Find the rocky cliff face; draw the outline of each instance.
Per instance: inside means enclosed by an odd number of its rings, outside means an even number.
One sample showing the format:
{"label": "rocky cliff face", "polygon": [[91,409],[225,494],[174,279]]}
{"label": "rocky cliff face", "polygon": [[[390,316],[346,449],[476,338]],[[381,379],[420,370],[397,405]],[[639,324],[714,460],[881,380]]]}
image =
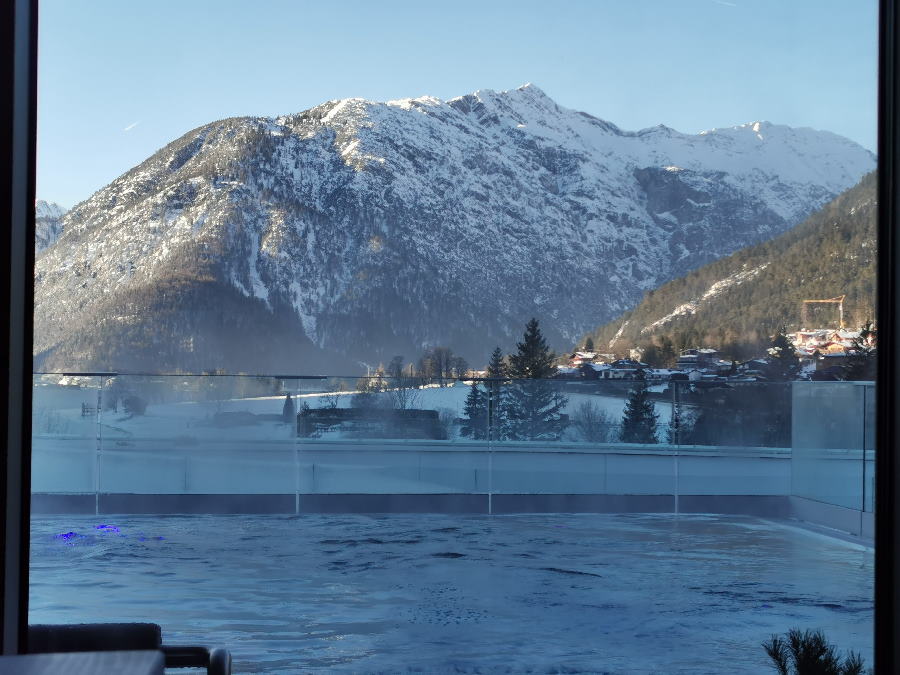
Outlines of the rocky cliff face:
{"label": "rocky cliff face", "polygon": [[586,114],[562,108],[531,84],[508,92],[481,91],[445,102],[428,97],[379,103],[358,99],[334,100],[296,115],[274,118],[235,118],[207,124],[172,143],[64,215],[62,237],[37,260],[35,363],[41,367],[195,369],[348,371],[357,359],[375,362],[401,353],[412,359],[427,345],[445,344],[480,364],[496,344],[509,348],[530,316],[539,318],[551,342],[560,346],[636,304],[644,292],[709,261],[787,230],[874,167],[874,156],[853,142],[826,132],[756,123],[689,136],[662,126],[632,133]]}
{"label": "rocky cliff face", "polygon": [[41,252],[56,242],[62,232],[62,219],[66,212],[65,208],[55,203],[37,199],[35,206],[35,244],[36,254]]}

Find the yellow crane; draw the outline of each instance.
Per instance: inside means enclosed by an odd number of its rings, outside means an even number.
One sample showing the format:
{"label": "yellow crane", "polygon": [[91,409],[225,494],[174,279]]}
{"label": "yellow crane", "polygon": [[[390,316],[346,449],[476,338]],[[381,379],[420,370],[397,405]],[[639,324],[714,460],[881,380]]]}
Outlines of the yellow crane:
{"label": "yellow crane", "polygon": [[844,323],[843,308],[843,302],[846,296],[842,295],[834,298],[815,300],[802,300],[801,324],[801,328],[808,328],[808,308],[810,304],[837,304],[839,312],[839,328],[843,329],[845,327]]}

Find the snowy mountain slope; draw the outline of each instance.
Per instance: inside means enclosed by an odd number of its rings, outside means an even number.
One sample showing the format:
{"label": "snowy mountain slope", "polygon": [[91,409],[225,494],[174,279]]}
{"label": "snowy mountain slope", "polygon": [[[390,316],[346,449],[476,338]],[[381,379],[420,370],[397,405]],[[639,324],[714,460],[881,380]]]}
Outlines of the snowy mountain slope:
{"label": "snowy mountain slope", "polygon": [[[702,267],[647,294],[637,307],[593,332],[595,343],[622,353],[634,346],[670,339],[676,344],[707,345],[721,348],[743,343],[752,349],[754,341],[765,343],[773,332],[784,324],[791,330],[800,329],[801,300],[830,298],[845,294],[844,311],[848,326],[856,327],[875,317],[876,255],[876,177],[874,171],[795,228],[766,242],[749,247]],[[815,307],[809,318],[817,324],[807,328],[837,326],[834,306]]]}
{"label": "snowy mountain slope", "polygon": [[[531,315],[541,319],[551,341],[559,346],[636,304],[646,290],[748,244],[765,240],[791,227],[875,166],[872,153],[834,134],[762,123],[687,135],[662,126],[631,133],[586,114],[562,108],[531,84],[508,92],[481,91],[444,102],[430,97],[377,103],[360,99],[331,101],[298,114],[276,118],[235,118],[212,123],[184,135],[65,215],[65,234],[37,263],[35,354],[40,365],[124,368],[139,355],[143,365],[243,369],[256,365],[260,353],[274,351],[285,366],[326,350],[371,362],[401,354],[413,359],[425,345],[446,344],[479,364],[496,343],[508,347]],[[293,336],[283,345],[260,335],[255,352],[232,345],[238,362],[226,362],[224,347],[240,306],[257,318],[245,329]],[[228,298],[228,316],[216,309],[218,294]],[[314,357],[303,367],[337,368]],[[166,345],[165,359],[146,345]],[[210,316],[198,325],[197,307]]]}
{"label": "snowy mountain slope", "polygon": [[754,267],[743,266],[740,270],[733,272],[709,285],[699,296],[679,305],[673,310],[661,318],[640,329],[640,335],[650,334],[656,329],[661,328],[678,318],[696,314],[700,310],[729,290],[750,280],[757,276],[771,264],[764,262]]}
{"label": "snowy mountain slope", "polygon": [[62,219],[67,210],[58,204],[38,199],[35,204],[35,251],[39,253],[56,242],[62,231]]}

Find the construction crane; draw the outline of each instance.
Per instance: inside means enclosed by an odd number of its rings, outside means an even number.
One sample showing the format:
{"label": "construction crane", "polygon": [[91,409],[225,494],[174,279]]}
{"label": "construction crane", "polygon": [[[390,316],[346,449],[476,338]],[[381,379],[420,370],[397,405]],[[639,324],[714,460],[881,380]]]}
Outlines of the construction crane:
{"label": "construction crane", "polygon": [[801,328],[808,328],[807,324],[808,320],[808,306],[811,304],[837,304],[839,312],[839,328],[842,329],[845,327],[843,313],[843,302],[846,296],[842,295],[834,298],[817,300],[802,300],[801,324]]}

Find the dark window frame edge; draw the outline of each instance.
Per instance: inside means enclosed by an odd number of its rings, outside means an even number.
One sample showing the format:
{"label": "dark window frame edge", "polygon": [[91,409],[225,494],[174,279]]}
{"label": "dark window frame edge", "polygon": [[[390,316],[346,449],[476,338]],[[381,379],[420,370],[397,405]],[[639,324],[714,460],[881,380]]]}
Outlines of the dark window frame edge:
{"label": "dark window frame edge", "polygon": [[[897,579],[898,545],[897,526],[900,521],[896,496],[900,483],[895,455],[900,421],[900,399],[897,395],[900,374],[896,352],[891,348],[879,352],[877,384],[876,488],[875,513],[875,670],[879,673],[895,673],[900,665],[900,641],[896,640],[896,613],[899,606]],[[879,11],[878,103],[878,224],[877,316],[880,342],[892,346],[900,333],[898,303],[900,291],[896,266],[900,259],[900,239],[895,235],[900,221],[898,210],[898,167],[900,136],[897,127],[897,112],[900,107],[900,89],[897,85],[900,63],[898,14],[894,0],[880,0]]]}
{"label": "dark window frame edge", "polygon": [[8,223],[0,266],[2,273],[2,300],[8,323],[3,331],[2,344],[7,360],[7,380],[0,397],[6,416],[6,440],[0,478],[0,491],[5,507],[2,522],[3,559],[0,626],[3,654],[24,653],[27,626],[30,517],[31,397],[31,345],[33,334],[34,205],[36,176],[37,0],[13,0],[3,4],[3,67],[10,95],[2,105],[4,158],[0,171],[3,211]]}
{"label": "dark window frame edge", "polygon": [[[25,629],[27,625],[29,512],[31,379],[30,374],[32,333],[34,209],[35,170],[37,53],[37,0],[12,0],[3,7],[2,24],[4,73],[12,94],[2,108],[4,158],[0,173],[0,197],[9,220],[6,251],[0,254],[0,267],[9,270],[0,283],[2,305],[9,323],[0,340],[8,362],[7,385],[0,395],[7,417],[6,447],[0,467],[0,496],[5,506],[0,533],[4,545],[0,621],[3,655],[24,652]],[[900,91],[895,80],[900,72],[900,51],[896,42],[900,29],[894,0],[879,0],[878,113],[878,320],[881,343],[891,345],[900,331],[900,313],[897,306],[900,278],[894,266],[900,261],[900,247],[897,180],[900,176],[900,135],[897,128]],[[900,662],[900,640],[896,640],[896,611],[900,604],[896,582],[899,540],[897,536],[899,474],[894,452],[897,444],[900,409],[898,359],[890,350],[881,350],[878,367],[877,424],[877,448],[891,448],[876,454],[875,661],[876,673],[895,673]]]}

